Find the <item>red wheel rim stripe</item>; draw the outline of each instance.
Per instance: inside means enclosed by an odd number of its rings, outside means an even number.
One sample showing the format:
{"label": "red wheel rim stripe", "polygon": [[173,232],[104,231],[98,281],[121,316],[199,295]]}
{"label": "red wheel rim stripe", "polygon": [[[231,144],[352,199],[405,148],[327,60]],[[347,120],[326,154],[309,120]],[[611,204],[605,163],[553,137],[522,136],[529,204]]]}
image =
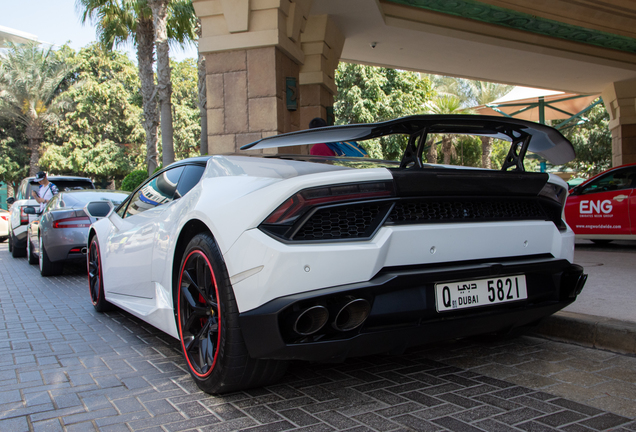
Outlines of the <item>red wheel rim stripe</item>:
{"label": "red wheel rim stripe", "polygon": [[[179,289],[177,303],[177,317],[179,325],[178,328],[181,345],[187,362],[191,371],[197,376],[201,378],[204,378],[210,375],[214,369],[218,357],[221,334],[221,307],[219,299],[218,287],[213,269],[210,262],[205,254],[200,250],[193,250],[186,258],[180,272],[179,281]],[[192,255],[197,253],[201,255],[206,262],[210,271],[212,282],[214,286],[218,308],[218,320],[217,342],[213,362],[207,373],[203,374],[198,373],[192,365],[188,356],[185,345],[183,341],[183,337],[181,323],[181,312],[180,308],[181,300],[181,287],[184,269],[189,259]]]}

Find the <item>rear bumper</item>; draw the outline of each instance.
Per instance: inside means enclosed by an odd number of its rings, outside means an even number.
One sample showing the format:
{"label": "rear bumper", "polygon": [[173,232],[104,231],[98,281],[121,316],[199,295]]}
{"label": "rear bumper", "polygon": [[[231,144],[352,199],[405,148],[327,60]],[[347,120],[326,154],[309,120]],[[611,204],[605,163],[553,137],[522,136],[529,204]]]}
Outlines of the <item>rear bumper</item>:
{"label": "rear bumper", "polygon": [[[501,332],[529,324],[554,313],[573,302],[585,283],[584,269],[565,260],[542,256],[522,258],[455,263],[442,266],[422,266],[385,269],[368,282],[333,287],[277,298],[258,308],[240,314],[241,329],[250,354],[253,358],[294,359],[317,361],[341,361],[348,357],[385,353],[398,353],[409,347],[428,343],[486,333]],[[528,298],[518,302],[464,309],[440,313],[436,311],[435,283],[526,274]],[[293,332],[291,322],[297,311],[318,304],[327,305],[336,303],[345,296],[367,299],[371,306],[369,316],[361,326],[349,331],[337,331],[331,325],[334,314],[330,313],[328,321],[322,329],[309,336],[301,336]]]}

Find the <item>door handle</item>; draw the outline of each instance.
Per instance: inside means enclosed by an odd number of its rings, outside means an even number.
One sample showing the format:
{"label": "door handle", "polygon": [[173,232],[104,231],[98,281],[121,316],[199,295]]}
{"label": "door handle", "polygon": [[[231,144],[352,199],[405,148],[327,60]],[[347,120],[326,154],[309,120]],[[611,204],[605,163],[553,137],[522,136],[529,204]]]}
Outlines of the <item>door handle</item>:
{"label": "door handle", "polygon": [[622,195],[618,195],[614,197],[613,196],[613,200],[620,202],[624,201],[623,200],[628,198],[628,196],[626,195],[620,194]]}

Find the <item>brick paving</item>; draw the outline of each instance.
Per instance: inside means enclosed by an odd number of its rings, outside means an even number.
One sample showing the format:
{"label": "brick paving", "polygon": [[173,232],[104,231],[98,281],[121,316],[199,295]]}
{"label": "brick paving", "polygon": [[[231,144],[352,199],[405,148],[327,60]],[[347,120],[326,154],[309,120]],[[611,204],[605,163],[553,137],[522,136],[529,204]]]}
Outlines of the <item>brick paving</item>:
{"label": "brick paving", "polygon": [[636,358],[527,336],[493,342],[480,338],[411,350],[402,355],[355,358],[340,364],[294,363],[282,381],[274,386],[215,397],[200,392],[187,374],[177,341],[124,312],[96,313],[89,301],[86,278],[81,269],[68,269],[62,277],[41,278],[36,266],[29,266],[25,259],[11,259],[5,243],[0,245],[0,432],[43,431],[282,431],[286,430],[327,431],[539,431],[589,432],[608,430],[636,432]]}

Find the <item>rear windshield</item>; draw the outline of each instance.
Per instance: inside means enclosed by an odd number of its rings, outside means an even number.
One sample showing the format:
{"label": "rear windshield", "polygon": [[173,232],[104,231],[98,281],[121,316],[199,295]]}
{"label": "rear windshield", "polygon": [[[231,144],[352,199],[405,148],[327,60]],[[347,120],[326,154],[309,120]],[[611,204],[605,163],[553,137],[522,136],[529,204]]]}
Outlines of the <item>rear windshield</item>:
{"label": "rear windshield", "polygon": [[[60,192],[76,190],[94,189],[94,186],[92,182],[84,180],[49,180],[56,186]],[[32,198],[32,191],[38,191],[40,185],[37,183],[29,182],[28,184],[26,197]]]}

